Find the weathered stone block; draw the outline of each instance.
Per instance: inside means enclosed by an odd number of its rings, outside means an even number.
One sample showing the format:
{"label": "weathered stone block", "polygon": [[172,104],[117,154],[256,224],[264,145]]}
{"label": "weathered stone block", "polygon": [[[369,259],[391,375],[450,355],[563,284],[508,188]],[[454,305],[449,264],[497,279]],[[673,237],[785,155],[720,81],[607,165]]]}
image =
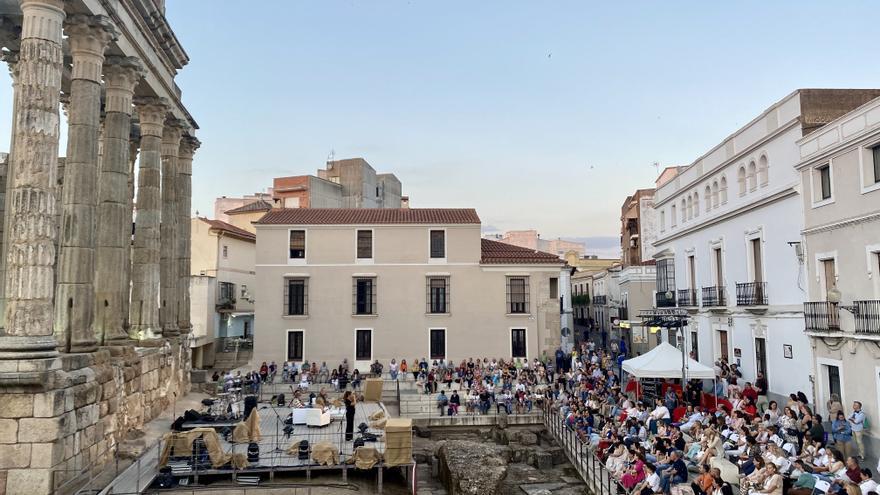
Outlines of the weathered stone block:
{"label": "weathered stone block", "polygon": [[14,419],[0,419],[0,444],[13,444],[17,443],[18,425],[18,421]]}
{"label": "weathered stone block", "polygon": [[529,431],[523,431],[518,434],[520,444],[526,445],[536,445],[538,441],[537,436],[533,433]]}
{"label": "weathered stone block", "polygon": [[0,397],[0,418],[18,418],[29,417],[33,415],[34,405],[34,398],[33,394],[2,394]]}
{"label": "weathered stone block", "polygon": [[25,372],[42,372],[54,370],[60,370],[62,366],[61,358],[51,358],[47,359],[35,359],[18,361],[18,371]]}
{"label": "weathered stone block", "polygon": [[31,444],[31,451],[30,468],[49,468],[54,466],[63,461],[63,455],[64,451],[63,442],[59,441],[50,443],[37,443]]}
{"label": "weathered stone block", "polygon": [[[7,445],[0,449],[0,469],[26,468],[30,465],[31,457],[31,444],[22,443],[24,444]],[[23,493],[27,492],[19,492]]]}
{"label": "weathered stone block", "polygon": [[42,418],[59,416],[65,412],[65,390],[54,390],[48,392],[36,394],[34,396],[33,416]]}
{"label": "weathered stone block", "polygon": [[84,383],[73,387],[74,403],[74,408],[80,408],[89,404],[94,404],[97,400],[98,391],[99,385],[94,382],[89,383]]}
{"label": "weathered stone block", "polygon": [[98,422],[100,410],[98,404],[91,404],[80,408],[75,411],[76,415],[77,430],[83,430]]}
{"label": "weathered stone block", "polygon": [[103,384],[103,394],[102,394],[104,398],[108,398],[116,395],[117,391],[117,385],[115,381],[111,380],[107,381]]}
{"label": "weathered stone block", "polygon": [[22,418],[19,422],[19,426],[18,441],[24,443],[30,443],[53,442],[60,438],[64,425],[66,416],[52,418]]}

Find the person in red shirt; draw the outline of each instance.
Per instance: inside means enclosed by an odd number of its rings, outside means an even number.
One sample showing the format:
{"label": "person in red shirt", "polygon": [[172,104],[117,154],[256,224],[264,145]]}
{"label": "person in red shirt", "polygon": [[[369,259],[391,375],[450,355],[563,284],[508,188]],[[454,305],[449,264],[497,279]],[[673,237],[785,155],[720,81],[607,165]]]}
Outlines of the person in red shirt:
{"label": "person in red shirt", "polygon": [[747,382],[743,391],[742,392],[743,397],[747,397],[752,404],[756,404],[758,396],[757,390],[753,387],[751,382]]}

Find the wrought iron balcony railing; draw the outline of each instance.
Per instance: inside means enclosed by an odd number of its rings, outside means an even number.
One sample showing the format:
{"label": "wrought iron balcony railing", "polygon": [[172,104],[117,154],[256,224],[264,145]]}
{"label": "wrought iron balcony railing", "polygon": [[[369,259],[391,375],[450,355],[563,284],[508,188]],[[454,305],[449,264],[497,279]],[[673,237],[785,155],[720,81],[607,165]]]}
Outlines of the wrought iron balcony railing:
{"label": "wrought iron balcony railing", "polygon": [[855,325],[855,333],[880,334],[880,300],[862,300],[853,302]]}
{"label": "wrought iron balcony railing", "polygon": [[727,305],[725,287],[721,286],[702,287],[702,303],[703,307],[722,307]]}
{"label": "wrought iron balcony railing", "polygon": [[660,308],[669,307],[676,307],[676,301],[675,292],[671,291],[670,290],[668,295],[665,291],[663,292],[657,291],[655,300],[656,302],[656,307]]}
{"label": "wrought iron balcony railing", "polygon": [[804,305],[805,330],[815,332],[833,332],[840,331],[839,309],[837,304],[823,301],[821,302],[805,302]]}
{"label": "wrought iron balcony railing", "polygon": [[764,306],[768,304],[767,289],[767,282],[751,282],[749,283],[737,283],[736,288],[737,306]]}
{"label": "wrought iron balcony railing", "polygon": [[680,289],[677,291],[677,295],[678,303],[679,307],[697,307],[697,300],[696,291],[693,289]]}
{"label": "wrought iron balcony railing", "polygon": [[595,295],[593,298],[593,304],[596,305],[603,306],[607,304],[607,296],[603,295]]}

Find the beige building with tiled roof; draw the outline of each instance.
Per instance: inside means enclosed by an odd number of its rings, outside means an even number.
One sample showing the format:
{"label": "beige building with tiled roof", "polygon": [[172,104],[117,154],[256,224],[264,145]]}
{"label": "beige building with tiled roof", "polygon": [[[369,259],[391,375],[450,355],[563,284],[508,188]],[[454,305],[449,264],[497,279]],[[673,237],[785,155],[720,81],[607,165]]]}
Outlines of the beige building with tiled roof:
{"label": "beige building with tiled roof", "polygon": [[254,361],[326,361],[331,367],[346,359],[363,372],[375,358],[386,364],[392,359],[465,359],[471,357],[531,358],[555,351],[560,342],[559,277],[565,263],[555,255],[481,239],[479,215],[471,209],[274,209],[255,224],[257,235],[256,283],[254,292],[260,327],[254,338]]}

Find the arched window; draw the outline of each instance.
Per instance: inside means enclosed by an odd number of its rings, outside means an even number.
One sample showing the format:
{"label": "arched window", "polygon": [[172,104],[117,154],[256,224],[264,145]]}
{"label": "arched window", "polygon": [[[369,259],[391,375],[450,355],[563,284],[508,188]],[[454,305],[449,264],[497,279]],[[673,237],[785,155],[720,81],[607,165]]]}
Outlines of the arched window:
{"label": "arched window", "polygon": [[747,190],[746,179],[746,171],[744,166],[741,166],[738,171],[738,176],[739,194],[741,197],[745,195]]}
{"label": "arched window", "polygon": [[676,205],[672,203],[671,208],[671,214],[670,216],[671,226],[674,227],[676,226],[677,212]]}
{"label": "arched window", "polygon": [[719,184],[717,180],[715,180],[712,185],[712,207],[716,209],[719,205]]}
{"label": "arched window", "polygon": [[720,184],[720,200],[721,204],[726,204],[727,202],[727,183],[726,176],[722,176]]}
{"label": "arched window", "polygon": [[704,208],[706,212],[710,211],[712,207],[711,194],[711,189],[710,185],[707,184],[705,188],[704,195],[704,204],[705,202]]}
{"label": "arched window", "polygon": [[681,206],[680,204],[681,212],[681,220],[683,224],[687,219],[687,209],[686,200],[683,198],[681,201]]}
{"label": "arched window", "polygon": [[693,194],[694,216],[695,217],[699,217],[700,211],[699,194],[695,191]]}
{"label": "arched window", "polygon": [[758,166],[758,170],[759,182],[761,187],[768,185],[769,181],[769,162],[766,155],[762,155],[759,159]]}
{"label": "arched window", "polygon": [[661,232],[665,231],[666,227],[666,215],[665,211],[661,211],[660,214],[660,228]]}
{"label": "arched window", "polygon": [[751,161],[748,165],[747,178],[749,191],[754,191],[757,187],[757,171],[755,162]]}
{"label": "arched window", "polygon": [[687,219],[690,220],[693,218],[693,202],[692,197],[688,196],[687,201]]}

